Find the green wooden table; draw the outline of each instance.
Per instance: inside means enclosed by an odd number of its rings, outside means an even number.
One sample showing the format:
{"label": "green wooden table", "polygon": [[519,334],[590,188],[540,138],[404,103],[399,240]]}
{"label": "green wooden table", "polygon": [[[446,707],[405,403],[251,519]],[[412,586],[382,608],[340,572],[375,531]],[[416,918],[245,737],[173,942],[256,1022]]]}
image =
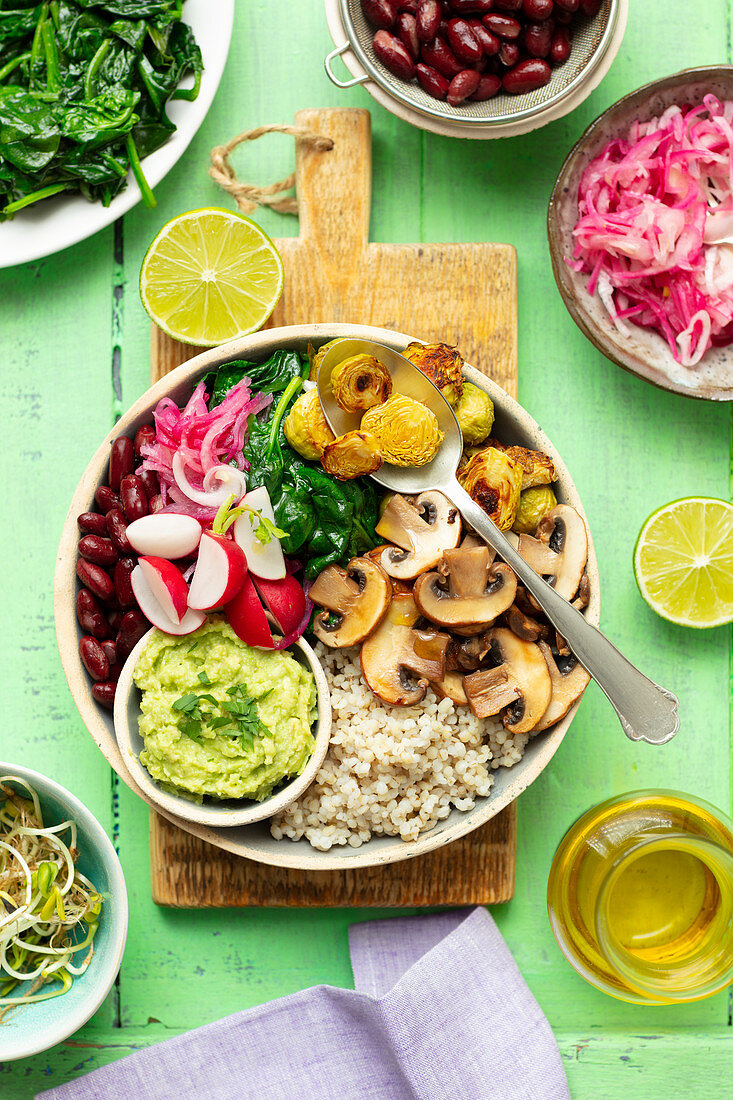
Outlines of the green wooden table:
{"label": "green wooden table", "polygon": [[[119,413],[148,386],[149,324],[137,294],[138,271],[147,245],[169,217],[198,206],[230,203],[207,176],[209,149],[240,131],[263,123],[291,121],[296,108],[348,104],[371,109],[374,135],[373,240],[494,240],[515,244],[519,258],[519,399],[552,436],[574,474],[594,533],[602,577],[603,626],[630,657],[680,697],[682,728],[666,748],[631,744],[594,684],[552,765],[520,799],[517,896],[493,914],[556,1034],[574,1098],[650,1100],[671,1094],[702,1100],[730,1096],[733,1053],[730,1001],[726,993],[683,1007],[641,1008],[610,999],[584,983],[564,961],[549,930],[544,901],[548,868],[559,838],[582,809],[616,792],[647,786],[667,786],[696,793],[730,812],[730,629],[693,632],[664,623],[640,601],[630,563],[640,523],[661,503],[689,494],[729,498],[731,409],[665,394],[627,375],[600,356],[578,331],[560,302],[551,274],[544,229],[547,199],[564,155],[591,119],[620,96],[647,81],[687,66],[731,61],[731,6],[728,0],[633,0],[625,40],[609,75],[579,110],[536,133],[500,142],[468,143],[424,134],[394,119],[359,89],[341,93],[327,81],[321,61],[331,45],[319,0],[240,0],[228,66],[209,116],[187,153],[157,190],[158,208],[151,213],[139,206],[118,225],[49,259],[0,273],[0,403],[6,428],[3,458],[2,599],[0,756],[50,773],[84,799],[112,835],[120,854],[130,893],[130,931],[118,985],[97,1014],[75,1037],[46,1054],[0,1067],[0,1097],[18,1100],[222,1015],[319,983],[352,985],[346,938],[349,923],[385,914],[361,911],[249,910],[191,912],[156,909],[149,896],[148,809],[117,780],[88,736],[72,703],[57,656],[52,613],[52,573],[57,542],[70,495],[92,452]],[[241,177],[264,183],[288,174],[294,157],[291,140],[270,136],[234,155]],[[257,215],[268,233],[283,236],[297,231],[296,221],[267,212]]]}

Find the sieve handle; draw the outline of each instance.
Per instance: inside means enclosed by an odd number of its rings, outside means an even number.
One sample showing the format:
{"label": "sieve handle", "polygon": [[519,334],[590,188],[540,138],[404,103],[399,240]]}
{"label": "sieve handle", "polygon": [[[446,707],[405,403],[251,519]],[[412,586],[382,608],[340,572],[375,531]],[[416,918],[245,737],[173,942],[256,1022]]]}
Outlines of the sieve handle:
{"label": "sieve handle", "polygon": [[347,42],[341,46],[336,48],[329,53],[324,61],[324,66],[327,74],[332,83],[338,87],[344,89],[363,84],[369,81],[370,77],[366,74],[347,81],[340,80],[334,73],[331,67],[331,63],[338,57],[342,56],[349,48],[349,43]]}

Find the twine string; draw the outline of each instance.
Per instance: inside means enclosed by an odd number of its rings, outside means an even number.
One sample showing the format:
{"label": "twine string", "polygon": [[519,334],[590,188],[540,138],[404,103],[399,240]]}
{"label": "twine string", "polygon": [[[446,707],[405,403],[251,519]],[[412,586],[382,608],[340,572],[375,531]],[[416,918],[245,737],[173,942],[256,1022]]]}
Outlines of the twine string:
{"label": "twine string", "polygon": [[297,142],[303,142],[320,151],[330,151],[334,145],[333,140],[303,127],[284,124],[269,124],[241,133],[223,145],[217,146],[210,152],[212,164],[208,172],[216,183],[232,196],[243,213],[250,213],[260,205],[266,205],[281,213],[298,214],[298,197],[290,196],[282,198],[277,197],[295,185],[295,171],[284,179],[265,186],[259,186],[238,180],[229,158],[232,152],[242,143],[255,140],[268,133],[283,133],[293,136]]}

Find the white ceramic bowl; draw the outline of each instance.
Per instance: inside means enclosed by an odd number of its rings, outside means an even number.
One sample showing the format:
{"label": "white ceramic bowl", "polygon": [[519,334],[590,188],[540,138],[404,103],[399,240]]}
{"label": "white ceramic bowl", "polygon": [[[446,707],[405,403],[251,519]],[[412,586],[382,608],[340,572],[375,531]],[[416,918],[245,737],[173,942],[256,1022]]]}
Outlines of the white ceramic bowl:
{"label": "white ceramic bowl", "polygon": [[[91,695],[90,681],[78,653],[79,630],[75,613],[77,540],[77,516],[91,507],[95,490],[105,479],[111,441],[121,433],[132,435],[140,425],[151,422],[153,409],[164,395],[183,403],[203,374],[232,359],[264,360],[277,348],[286,347],[305,352],[309,344],[316,346],[336,337],[362,337],[383,343],[400,352],[415,337],[376,327],[327,323],[269,329],[203,353],[168,374],[142,395],[116,424],[92,458],[76,489],[63,529],[56,564],[54,598],[56,629],[62,663],[75,702],[92,736],[109,763],[132,790],[152,804],[151,800],[135,781],[117,746],[111,713],[99,707]],[[454,811],[415,842],[406,843],[397,837],[376,837],[357,850],[348,846],[324,852],[315,849],[304,839],[296,842],[272,839],[266,822],[234,828],[214,828],[186,821],[166,809],[159,811],[174,823],[206,841],[247,858],[272,865],[313,870],[356,868],[399,861],[429,852],[476,829],[516,799],[548,764],[568,730],[578,704],[555,727],[531,740],[521,761],[510,769],[498,769],[490,797],[478,799],[474,808],[466,812]],[[467,366],[465,377],[491,395],[496,411],[495,433],[499,439],[549,453],[558,473],[556,491],[559,501],[570,504],[585,516],[577,490],[559,453],[531,416],[499,386],[479,372]],[[585,615],[595,624],[599,622],[600,598],[598,569],[593,543],[589,538],[588,572],[592,595]]]}
{"label": "white ceramic bowl", "polygon": [[7,1017],[0,1026],[0,1063],[30,1056],[53,1047],[77,1031],[99,1008],[112,987],[121,966],[128,928],[128,907],[126,885],[118,857],[102,826],[78,798],[52,779],[18,764],[0,762],[0,775],[14,775],[27,781],[37,791],[47,826],[73,817],[77,825],[79,857],[78,867],[92,882],[105,899],[98,930],[94,939],[94,955],[86,972],[74,980],[70,989],[59,997],[20,1007]]}
{"label": "white ceramic bowl", "polygon": [[151,776],[139,759],[144,743],[139,731],[141,693],[133,681],[135,664],[154,632],[150,630],[135,646],[123,668],[115,695],[114,726],[120,753],[130,773],[151,804],[164,811],[198,825],[227,828],[252,824],[277,814],[302,794],[314,779],[327,753],[331,729],[331,711],[329,687],[321,665],[312,648],[303,638],[292,646],[293,655],[313,673],[317,690],[318,712],[314,730],[315,742],[314,749],[302,773],[260,803],[247,799],[217,803],[214,799],[199,804],[186,797],[163,789]]}

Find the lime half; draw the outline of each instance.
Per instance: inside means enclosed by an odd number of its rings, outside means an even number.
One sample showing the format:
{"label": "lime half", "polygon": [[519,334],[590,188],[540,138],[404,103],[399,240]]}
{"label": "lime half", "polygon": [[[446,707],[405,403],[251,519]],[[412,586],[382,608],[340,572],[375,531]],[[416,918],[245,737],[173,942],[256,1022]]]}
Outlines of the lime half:
{"label": "lime half", "polygon": [[283,287],[283,264],[280,256],[270,239],[255,222],[241,215],[219,208],[205,208],[180,215],[167,223],[152,243],[143,262],[140,275],[140,295],[144,307],[153,321],[170,336],[183,342],[206,346],[215,346],[256,331],[267,321],[281,295]]}
{"label": "lime half", "polygon": [[634,572],[641,595],[651,608],[661,616],[677,624],[700,628],[712,627],[733,621],[733,505],[725,501],[711,498],[692,497],[671,502],[652,514],[642,528],[634,551]]}

